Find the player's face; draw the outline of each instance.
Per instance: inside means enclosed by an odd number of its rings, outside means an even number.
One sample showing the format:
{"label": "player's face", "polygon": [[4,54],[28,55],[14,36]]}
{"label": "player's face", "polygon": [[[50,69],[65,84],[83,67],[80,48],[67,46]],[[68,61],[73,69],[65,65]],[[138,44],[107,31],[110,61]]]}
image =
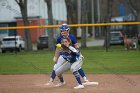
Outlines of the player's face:
{"label": "player's face", "polygon": [[63,39],[62,44],[63,44],[68,47],[70,44],[70,43],[67,39]]}
{"label": "player's face", "polygon": [[68,37],[69,33],[69,31],[67,30],[61,30],[61,35],[65,37]]}

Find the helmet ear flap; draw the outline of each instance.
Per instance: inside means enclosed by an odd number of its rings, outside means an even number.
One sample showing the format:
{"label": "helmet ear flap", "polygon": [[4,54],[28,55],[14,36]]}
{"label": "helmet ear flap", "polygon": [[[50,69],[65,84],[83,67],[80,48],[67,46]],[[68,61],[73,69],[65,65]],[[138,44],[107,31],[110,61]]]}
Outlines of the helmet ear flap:
{"label": "helmet ear flap", "polygon": [[70,29],[69,27],[67,31],[70,31]]}

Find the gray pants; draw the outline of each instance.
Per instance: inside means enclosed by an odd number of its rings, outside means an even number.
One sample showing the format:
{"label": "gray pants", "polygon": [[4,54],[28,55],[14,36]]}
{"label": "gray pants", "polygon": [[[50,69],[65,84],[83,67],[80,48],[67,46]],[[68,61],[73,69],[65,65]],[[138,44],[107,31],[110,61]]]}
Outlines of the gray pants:
{"label": "gray pants", "polygon": [[54,65],[53,70],[55,71],[65,63],[66,63],[66,60],[60,55],[56,64]]}
{"label": "gray pants", "polygon": [[68,62],[66,62],[59,67],[59,68],[55,70],[56,75],[58,76],[64,73],[65,71],[70,70],[73,72],[78,71],[80,67],[81,67],[83,62],[82,59],[83,58],[79,58],[76,62],[72,63]]}

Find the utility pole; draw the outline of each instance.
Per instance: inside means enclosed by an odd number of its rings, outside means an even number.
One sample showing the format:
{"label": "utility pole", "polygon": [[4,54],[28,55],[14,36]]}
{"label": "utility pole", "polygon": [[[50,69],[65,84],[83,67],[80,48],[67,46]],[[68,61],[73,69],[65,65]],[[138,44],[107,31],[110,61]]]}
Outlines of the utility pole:
{"label": "utility pole", "polygon": [[78,3],[77,7],[78,5],[78,24],[82,23],[81,22],[81,0],[77,0],[77,5]]}
{"label": "utility pole", "polygon": [[[94,6],[93,4],[94,8],[94,19],[95,23],[99,23],[100,21],[100,4],[99,0],[93,0],[94,4],[93,2]],[[95,37],[99,38],[100,36],[99,28],[101,27],[95,27]]]}
{"label": "utility pole", "polygon": [[[78,24],[82,23],[81,22],[81,0],[77,0],[77,4],[78,8],[77,7],[78,11]],[[78,27],[77,30],[77,37],[81,37],[81,27]]]}
{"label": "utility pole", "polygon": [[[97,10],[98,20],[97,18],[99,24],[101,22],[101,18],[100,7],[100,0],[97,0]],[[101,36],[102,33],[101,32],[101,27],[98,27],[98,33],[100,38]]]}
{"label": "utility pole", "polygon": [[[111,22],[110,21],[112,14],[112,8],[111,8],[113,4],[113,0],[107,0],[107,12],[108,16],[107,14],[108,19],[107,17],[107,22]],[[108,52],[108,48],[109,44],[108,41],[109,43],[109,31],[110,29],[108,25],[106,28],[106,35],[105,33],[106,37],[105,35],[106,39],[105,45],[106,47],[106,52]]]}
{"label": "utility pole", "polygon": [[[94,0],[91,0],[91,9],[92,7],[91,12],[92,20],[92,24],[95,23],[94,17],[95,19],[94,10]],[[93,25],[92,28],[93,38],[95,38],[95,27]]]}

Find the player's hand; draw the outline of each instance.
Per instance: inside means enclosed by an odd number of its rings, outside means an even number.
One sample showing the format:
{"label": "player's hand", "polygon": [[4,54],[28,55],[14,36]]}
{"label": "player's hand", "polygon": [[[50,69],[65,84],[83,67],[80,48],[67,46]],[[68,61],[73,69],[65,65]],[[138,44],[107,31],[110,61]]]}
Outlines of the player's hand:
{"label": "player's hand", "polygon": [[80,55],[83,60],[84,58],[84,57],[81,53]]}
{"label": "player's hand", "polygon": [[53,59],[54,62],[57,63],[57,57],[54,56]]}

